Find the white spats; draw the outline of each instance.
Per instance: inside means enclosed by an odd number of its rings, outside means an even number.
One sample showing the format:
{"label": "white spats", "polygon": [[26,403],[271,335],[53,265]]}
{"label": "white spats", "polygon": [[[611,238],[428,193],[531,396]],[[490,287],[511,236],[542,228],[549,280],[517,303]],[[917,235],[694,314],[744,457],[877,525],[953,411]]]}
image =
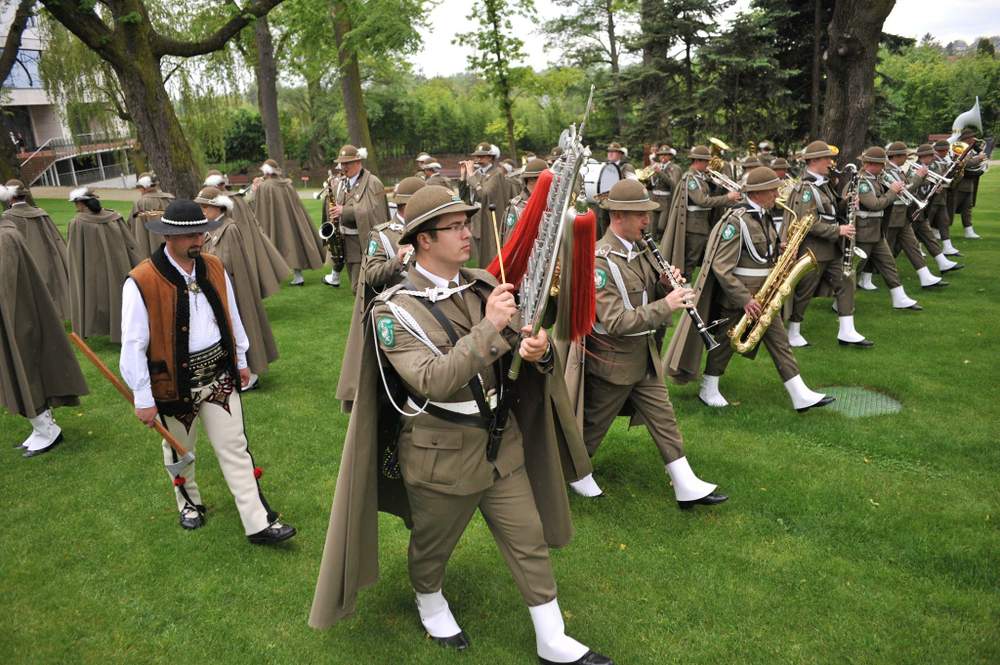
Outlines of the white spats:
{"label": "white spats", "polygon": [[927,266],[923,266],[917,270],[917,274],[922,287],[932,286],[942,281],[941,278],[932,274]]}
{"label": "white spats", "polygon": [[341,283],[340,278],[340,274],[332,269],[329,274],[324,276],[323,280],[326,284],[330,286],[339,287]]}
{"label": "white spats", "polygon": [[981,239],[981,236],[977,234],[972,226],[969,226],[964,228],[964,237],[967,239]]}
{"label": "white spats", "polygon": [[792,401],[794,409],[803,409],[808,408],[817,404],[825,398],[824,394],[818,393],[811,390],[805,384],[800,375],[796,375],[784,383],[787,391]]}
{"label": "white spats", "polygon": [[702,378],[701,387],[699,393],[700,400],[708,406],[716,408],[727,407],[729,403],[719,390],[719,385],[720,377],[706,374]]}
{"label": "white spats", "polygon": [[572,663],[583,657],[589,650],[586,646],[565,634],[565,624],[556,598],[547,603],[529,608],[535,632],[537,656],[546,660],[559,663]]}
{"label": "white spats", "polygon": [[854,316],[839,316],[839,323],[838,340],[851,343],[855,343],[863,341],[865,337],[856,331],[854,323]]}
{"label": "white spats", "polygon": [[938,254],[933,257],[936,262],[939,269],[943,271],[952,269],[958,264],[952,261],[947,258],[943,252]]}
{"label": "white spats", "polygon": [[899,309],[907,309],[917,305],[917,301],[907,296],[902,285],[891,289],[889,289],[893,307]]}
{"label": "white spats", "polygon": [[790,346],[797,348],[805,347],[809,345],[808,341],[801,335],[801,322],[789,322],[787,330]]}
{"label": "white spats", "polygon": [[935,238],[936,239],[940,241],[941,239],[941,235],[939,229],[935,228],[931,228],[932,232]]}
{"label": "white spats", "polygon": [[694,501],[706,497],[715,490],[718,486],[703,481],[695,475],[686,458],[682,457],[666,465],[666,471],[671,480],[677,501]]}
{"label": "white spats", "polygon": [[61,433],[61,428],[55,423],[50,410],[47,410],[36,416],[30,419],[33,429],[32,434],[23,444],[29,452],[42,450],[52,445],[57,439]]}
{"label": "white spats", "polygon": [[867,291],[873,291],[879,288],[872,282],[873,273],[867,272],[861,272],[857,287]]}
{"label": "white spats", "polygon": [[293,272],[293,278],[290,285],[300,285],[304,283],[304,277],[301,270],[295,269]]}
{"label": "white spats", "polygon": [[591,498],[601,496],[603,492],[596,482],[592,474],[589,474],[582,479],[568,483],[575,493],[581,496]]}
{"label": "white spats", "polygon": [[451,612],[448,604],[441,591],[427,594],[416,593],[416,602],[421,622],[428,634],[433,637],[442,638],[452,637],[461,633],[461,629]]}
{"label": "white spats", "polygon": [[959,249],[955,248],[950,239],[945,239],[947,240],[942,240],[944,251],[943,253],[948,256],[956,255],[960,254]]}

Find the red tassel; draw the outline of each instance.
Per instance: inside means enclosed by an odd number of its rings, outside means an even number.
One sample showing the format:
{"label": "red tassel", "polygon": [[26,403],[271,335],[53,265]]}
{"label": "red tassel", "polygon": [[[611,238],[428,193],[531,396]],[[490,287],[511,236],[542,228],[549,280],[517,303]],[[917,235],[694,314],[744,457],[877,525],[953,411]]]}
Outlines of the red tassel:
{"label": "red tassel", "polygon": [[525,274],[529,257],[538,234],[538,230],[543,213],[546,207],[553,176],[551,170],[545,170],[541,174],[511,236],[500,250],[500,255],[492,261],[487,269],[496,279],[500,279],[500,256],[503,258],[507,281],[518,288]]}
{"label": "red tassel", "polygon": [[575,217],[573,231],[572,277],[569,282],[571,291],[570,295],[572,304],[569,337],[571,341],[578,341],[591,332],[596,316],[595,259],[596,229],[596,216],[593,209],[584,214]]}
{"label": "red tassel", "polygon": [[254,467],[253,472],[255,479],[259,479],[263,474],[263,469],[260,467]]}
{"label": "red tassel", "polygon": [[173,479],[173,482],[174,486],[179,487],[184,485],[186,481],[186,478],[182,476],[178,476]]}

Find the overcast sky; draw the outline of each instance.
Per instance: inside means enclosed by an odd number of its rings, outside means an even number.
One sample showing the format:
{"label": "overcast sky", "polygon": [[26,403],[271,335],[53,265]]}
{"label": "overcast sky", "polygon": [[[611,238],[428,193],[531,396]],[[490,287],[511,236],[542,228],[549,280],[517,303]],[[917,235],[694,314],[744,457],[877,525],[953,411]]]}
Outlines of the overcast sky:
{"label": "overcast sky", "polygon": [[[897,0],[895,7],[886,22],[884,29],[888,32],[918,39],[926,33],[932,33],[941,43],[962,39],[968,42],[979,36],[1000,35],[1000,0]],[[441,0],[439,5],[432,11],[429,22],[430,28],[423,31],[423,48],[412,60],[418,70],[428,76],[453,74],[465,71],[468,49],[451,44],[454,34],[474,29],[474,23],[466,18],[470,11],[471,0]],[[541,69],[558,59],[558,53],[547,53],[542,46],[543,39],[536,31],[538,22],[558,15],[558,8],[549,0],[535,0],[539,20],[532,22],[521,19],[515,22],[529,54],[528,64]],[[736,5],[727,12],[726,21],[749,4],[749,0],[737,0]]]}

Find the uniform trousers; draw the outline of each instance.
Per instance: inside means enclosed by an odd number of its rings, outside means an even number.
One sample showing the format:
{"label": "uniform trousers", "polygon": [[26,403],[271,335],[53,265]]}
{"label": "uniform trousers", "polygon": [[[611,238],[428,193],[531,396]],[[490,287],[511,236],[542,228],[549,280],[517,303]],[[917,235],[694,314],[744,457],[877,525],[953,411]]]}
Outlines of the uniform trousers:
{"label": "uniform trousers", "polygon": [[651,200],[661,205],[656,217],[656,222],[653,228],[652,234],[657,243],[661,240],[666,228],[670,210],[671,196],[663,196],[651,195]]}
{"label": "uniform trousers", "polygon": [[540,518],[527,474],[523,466],[505,477],[495,477],[493,485],[483,491],[467,495],[444,494],[425,487],[406,484],[413,522],[408,553],[409,574],[415,591],[419,593],[432,593],[442,590],[447,562],[478,507],[491,532],[522,596],[529,607],[545,604],[556,598],[556,585]]}
{"label": "uniform trousers", "polygon": [[345,234],[344,238],[345,250],[345,263],[348,270],[352,293],[356,293],[359,281],[362,259],[360,240],[360,236],[355,234],[349,235]]}
{"label": "uniform trousers", "polygon": [[884,237],[875,242],[856,242],[856,247],[867,253],[866,266],[868,272],[877,272],[882,275],[887,285],[891,289],[901,285],[896,266],[894,255]]}
{"label": "uniform trousers", "polygon": [[684,275],[688,276],[692,275],[694,269],[702,265],[709,235],[689,232],[685,234],[685,244]]}
{"label": "uniform trousers", "polygon": [[972,226],[972,209],[973,191],[962,191],[960,190],[955,192],[954,202],[955,202],[953,214],[959,214],[961,217],[962,225],[967,228]]}
{"label": "uniform trousers", "polygon": [[[930,218],[933,213],[929,209],[917,217],[912,223],[914,235],[924,245],[931,256],[937,256],[943,252],[943,247],[940,241],[934,237],[931,226]],[[944,211],[946,207],[942,206],[936,206],[939,210]]]}
{"label": "uniform trousers", "polygon": [[583,432],[585,445],[591,458],[595,455],[608,430],[626,403],[630,404],[643,421],[666,465],[685,456],[682,439],[666,387],[662,380],[650,373],[640,382],[630,385],[617,385],[593,374],[586,375],[584,389]]}
{"label": "uniform trousers", "polygon": [[927,266],[927,264],[921,253],[918,240],[911,225],[908,220],[905,225],[901,227],[891,227],[886,230],[886,241],[894,257],[897,257],[901,251],[905,253],[909,261],[915,270],[919,270]]}
{"label": "uniform trousers", "polygon": [[793,297],[792,312],[789,318],[791,322],[803,322],[805,312],[811,299],[816,295],[821,283],[825,283],[833,294],[837,301],[837,310],[840,316],[848,316],[853,315],[855,290],[853,280],[843,280],[842,258],[819,261],[816,269],[805,274],[798,283]]}
{"label": "uniform trousers", "polygon": [[[768,351],[783,382],[797,376],[800,372],[795,358],[791,350],[787,332],[780,318],[775,317],[765,332],[762,341]],[[728,333],[736,324],[744,314],[744,310],[721,308],[719,318],[727,318],[726,322],[715,336],[724,342],[707,354],[705,374],[713,376],[722,376],[735,351],[728,341]]]}
{"label": "uniform trousers", "polygon": [[937,229],[940,235],[942,240],[950,240],[950,234],[949,228],[952,221],[952,216],[949,212],[950,208],[946,203],[941,205],[933,205],[929,206],[928,221],[931,227]]}
{"label": "uniform trousers", "polygon": [[[201,422],[212,445],[221,470],[234,499],[246,534],[254,534],[268,527],[278,517],[270,509],[260,489],[254,473],[254,463],[245,433],[240,393],[228,378],[224,377],[206,386],[191,390],[197,414],[189,429],[177,418],[160,414],[161,421],[175,438],[189,451],[194,452],[197,439],[197,424]],[[173,486],[179,511],[187,505],[195,507],[204,505],[195,478],[195,462],[182,471],[185,483]],[[179,457],[164,439],[162,443],[164,463],[175,463]],[[224,396],[227,389],[233,391]]]}

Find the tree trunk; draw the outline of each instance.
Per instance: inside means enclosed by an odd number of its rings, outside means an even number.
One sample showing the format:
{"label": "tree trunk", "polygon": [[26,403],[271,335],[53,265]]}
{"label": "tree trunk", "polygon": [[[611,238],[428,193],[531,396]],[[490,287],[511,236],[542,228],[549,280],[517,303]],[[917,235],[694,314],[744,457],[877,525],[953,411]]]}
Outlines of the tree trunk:
{"label": "tree trunk", "polygon": [[255,24],[255,40],[257,55],[255,70],[257,85],[258,103],[263,125],[265,131],[267,155],[278,162],[284,169],[284,148],[280,128],[277,100],[277,71],[274,56],[274,48],[268,20],[265,16],[258,19]]}
{"label": "tree trunk", "polygon": [[840,147],[840,164],[850,161],[864,149],[874,97],[874,78],[881,32],[885,20],[895,4],[895,0],[837,0],[828,30],[829,40],[826,62],[827,79],[822,127],[824,140]]}
{"label": "tree trunk", "polygon": [[346,4],[339,2],[333,2],[333,22],[335,43],[338,53],[340,80],[349,138],[353,145],[366,147],[369,153],[364,167],[377,175],[379,170],[371,139],[370,130],[364,100],[357,54],[345,47],[345,39],[351,28]]}
{"label": "tree trunk", "polygon": [[813,52],[812,65],[809,140],[814,140],[818,138],[819,129],[820,107],[821,48],[822,30],[822,0],[813,0],[814,15],[813,32]]}
{"label": "tree trunk", "polygon": [[[605,0],[606,22],[609,43],[610,65],[613,83],[616,90],[620,87],[620,72],[619,51],[614,18],[614,12],[612,0]],[[620,93],[614,95],[615,118],[615,137],[620,139],[625,125],[624,120],[623,97]]]}

